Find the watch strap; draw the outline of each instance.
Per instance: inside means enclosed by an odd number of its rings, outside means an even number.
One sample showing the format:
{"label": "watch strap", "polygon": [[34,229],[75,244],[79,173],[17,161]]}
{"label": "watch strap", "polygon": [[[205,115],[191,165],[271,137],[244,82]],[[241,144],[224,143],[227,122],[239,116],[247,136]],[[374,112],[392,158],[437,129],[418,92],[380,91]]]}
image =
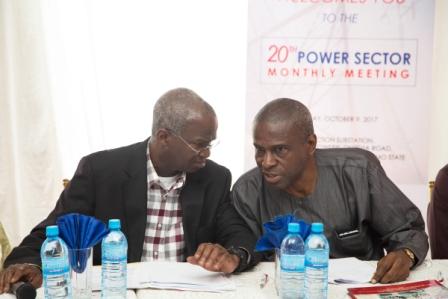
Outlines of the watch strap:
{"label": "watch strap", "polygon": [[410,269],[411,268],[415,265],[416,261],[415,254],[412,252],[413,251],[407,248],[403,248],[403,250],[408,257],[411,261],[411,265]]}
{"label": "watch strap", "polygon": [[235,270],[233,271],[236,272],[241,272],[245,270],[249,265],[251,261],[252,258],[250,253],[246,248],[242,247],[236,247],[232,246],[227,249],[227,251],[231,254],[233,254],[239,257],[239,264]]}

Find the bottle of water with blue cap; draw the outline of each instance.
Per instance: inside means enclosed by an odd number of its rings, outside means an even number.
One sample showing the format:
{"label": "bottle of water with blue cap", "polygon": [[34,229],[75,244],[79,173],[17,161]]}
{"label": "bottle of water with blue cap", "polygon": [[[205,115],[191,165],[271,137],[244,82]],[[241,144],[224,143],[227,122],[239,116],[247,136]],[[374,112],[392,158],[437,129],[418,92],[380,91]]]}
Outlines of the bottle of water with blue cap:
{"label": "bottle of water with blue cap", "polygon": [[300,228],[298,223],[289,223],[288,228],[288,235],[283,240],[281,245],[280,262],[280,298],[285,299],[291,299],[304,298],[304,269],[305,249],[303,240],[299,233]]}
{"label": "bottle of water with blue cap", "polygon": [[40,253],[42,262],[42,268],[44,292],[45,299],[62,298],[72,298],[72,294],[70,278],[70,269],[67,244],[59,237],[59,231],[58,226],[54,225],[46,227],[46,239],[42,244]]}
{"label": "bottle of water with blue cap", "polygon": [[127,280],[127,256],[128,244],[125,235],[120,231],[121,225],[119,219],[109,219],[109,233],[102,241],[102,278],[101,297],[111,299],[121,299],[126,298]]}
{"label": "bottle of water with blue cap", "polygon": [[322,223],[312,223],[311,229],[311,233],[306,240],[305,245],[305,295],[307,299],[327,299],[328,281],[329,246],[329,244],[324,234],[324,227]]}

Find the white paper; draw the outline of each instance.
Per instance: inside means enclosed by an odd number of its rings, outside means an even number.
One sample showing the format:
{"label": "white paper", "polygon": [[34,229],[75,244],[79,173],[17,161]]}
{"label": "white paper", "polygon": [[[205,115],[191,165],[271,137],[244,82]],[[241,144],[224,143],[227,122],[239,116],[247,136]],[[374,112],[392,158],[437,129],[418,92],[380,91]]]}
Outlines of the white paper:
{"label": "white paper", "polygon": [[[230,277],[220,273],[208,271],[199,266],[196,266],[188,263],[166,262],[142,262],[140,263],[132,263],[128,264],[127,282],[128,289],[152,288],[197,291],[220,292],[236,290],[235,282]],[[101,267],[94,267],[93,272],[93,290],[100,290],[101,282]]]}
{"label": "white paper", "polygon": [[372,277],[376,269],[368,263],[360,260],[356,258],[341,258],[339,259],[331,259],[329,267],[328,279],[330,283],[342,284],[343,283],[349,284],[368,283]]}

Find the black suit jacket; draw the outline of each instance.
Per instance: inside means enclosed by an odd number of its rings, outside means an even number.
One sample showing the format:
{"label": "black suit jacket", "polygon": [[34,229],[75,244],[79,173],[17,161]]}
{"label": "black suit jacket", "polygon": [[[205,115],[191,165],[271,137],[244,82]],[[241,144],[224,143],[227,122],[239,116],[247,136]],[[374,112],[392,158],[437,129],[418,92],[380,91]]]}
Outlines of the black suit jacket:
{"label": "black suit jacket", "polygon": [[[30,263],[41,265],[40,254],[40,248],[45,238],[45,227],[56,223],[57,217],[69,213],[75,212],[93,216],[107,223],[108,219],[117,218],[122,221],[122,230],[128,239],[128,262],[137,262],[141,260],[146,222],[147,198],[147,168],[146,153],[147,139],[145,141],[121,148],[94,153],[81,159],[74,176],[67,187],[61,194],[54,209],[44,221],[37,225],[18,247],[14,248],[5,262],[5,267],[15,263]],[[231,175],[228,169],[207,159],[206,166],[195,173],[188,173],[185,184],[180,195],[183,218],[184,237],[186,248],[185,256],[193,255],[199,244],[206,242],[218,243],[226,247],[233,246],[246,248],[252,253],[256,241],[255,237],[234,209],[229,200],[229,192],[231,181]],[[94,264],[101,264],[101,251],[99,243],[94,249]]]}

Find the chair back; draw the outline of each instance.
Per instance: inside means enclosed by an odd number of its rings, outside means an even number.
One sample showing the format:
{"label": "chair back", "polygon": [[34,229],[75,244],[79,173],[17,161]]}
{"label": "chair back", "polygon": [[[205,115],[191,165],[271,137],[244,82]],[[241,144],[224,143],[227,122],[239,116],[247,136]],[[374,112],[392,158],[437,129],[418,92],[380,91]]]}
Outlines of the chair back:
{"label": "chair back", "polygon": [[429,201],[431,201],[434,188],[435,181],[430,181],[428,182],[429,192]]}
{"label": "chair back", "polygon": [[67,187],[70,182],[70,180],[65,178],[62,180],[62,184],[65,190],[66,186]]}
{"label": "chair back", "polygon": [[0,271],[3,267],[3,263],[4,261],[11,251],[11,246],[8,238],[1,222],[0,223],[0,267]]}

